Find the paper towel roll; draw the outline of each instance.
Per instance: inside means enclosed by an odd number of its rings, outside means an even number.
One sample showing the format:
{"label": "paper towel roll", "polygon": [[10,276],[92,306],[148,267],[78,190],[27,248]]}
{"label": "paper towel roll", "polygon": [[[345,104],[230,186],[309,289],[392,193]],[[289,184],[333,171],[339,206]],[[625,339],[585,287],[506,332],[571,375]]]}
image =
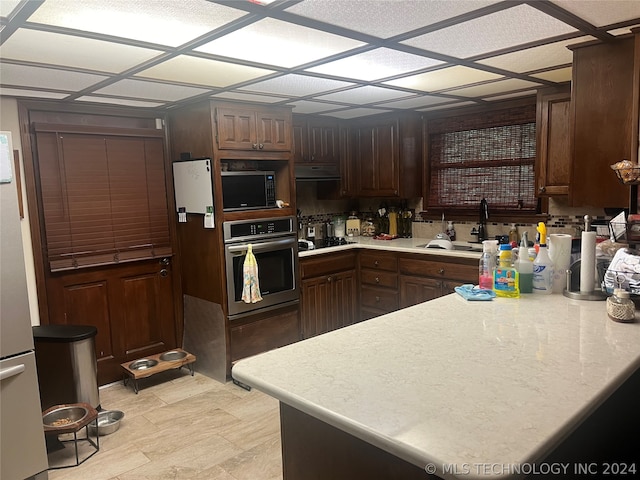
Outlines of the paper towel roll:
{"label": "paper towel roll", "polygon": [[581,243],[580,283],[580,292],[586,293],[590,293],[594,291],[595,277],[596,255],[596,232],[582,232]]}
{"label": "paper towel roll", "polygon": [[554,266],[554,272],[552,286],[552,293],[561,293],[566,286],[566,272],[570,266],[571,258],[572,236],[567,234],[551,234],[549,238],[549,256]]}

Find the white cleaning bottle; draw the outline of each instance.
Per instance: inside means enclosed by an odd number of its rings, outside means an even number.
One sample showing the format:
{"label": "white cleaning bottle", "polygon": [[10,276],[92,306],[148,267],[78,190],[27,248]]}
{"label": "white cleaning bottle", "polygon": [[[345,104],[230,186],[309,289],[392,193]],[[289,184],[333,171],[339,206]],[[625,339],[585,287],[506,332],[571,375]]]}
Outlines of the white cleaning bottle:
{"label": "white cleaning bottle", "polygon": [[[548,294],[552,293],[553,264],[549,256],[546,243],[540,243],[539,251],[533,263],[533,293],[542,294]],[[540,242],[546,242],[546,239],[542,238],[541,237]]]}

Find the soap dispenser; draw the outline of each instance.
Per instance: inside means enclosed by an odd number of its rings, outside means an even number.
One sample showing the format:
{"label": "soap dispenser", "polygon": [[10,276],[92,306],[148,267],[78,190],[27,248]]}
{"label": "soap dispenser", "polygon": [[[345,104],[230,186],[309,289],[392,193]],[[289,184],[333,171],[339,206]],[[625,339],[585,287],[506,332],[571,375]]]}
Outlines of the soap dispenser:
{"label": "soap dispenser", "polygon": [[516,225],[515,223],[512,223],[511,226],[509,233],[509,242],[513,248],[517,247],[519,237]]}
{"label": "soap dispenser", "polygon": [[446,233],[451,241],[455,241],[456,239],[456,234],[453,223],[452,221],[448,221],[447,230],[446,228]]}

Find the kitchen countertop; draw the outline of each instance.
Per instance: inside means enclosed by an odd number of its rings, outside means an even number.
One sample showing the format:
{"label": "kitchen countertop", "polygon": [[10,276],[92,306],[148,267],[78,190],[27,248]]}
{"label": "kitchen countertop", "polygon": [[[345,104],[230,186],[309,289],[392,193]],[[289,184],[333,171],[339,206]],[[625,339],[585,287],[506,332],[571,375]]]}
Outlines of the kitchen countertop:
{"label": "kitchen countertop", "polygon": [[[363,249],[361,248],[410,253],[418,253],[430,255],[438,255],[467,258],[479,259],[482,251],[450,250],[435,248],[424,248],[424,245],[430,242],[432,238],[398,238],[391,240],[377,240],[371,237],[357,236],[359,237],[347,237],[347,241],[352,243],[338,246],[318,248],[313,250],[299,251],[299,257],[302,258],[309,256],[353,249]],[[454,244],[465,245],[473,245],[466,242],[454,242]],[[480,248],[480,243],[475,245]]]}
{"label": "kitchen countertop", "polygon": [[523,464],[540,461],[640,367],[640,321],[625,325],[608,319],[605,302],[571,300],[561,295],[527,295],[517,299],[498,298],[487,302],[468,302],[456,294],[452,294],[240,361],[233,367],[233,377],[297,409],[422,468],[432,463],[440,477],[466,479],[500,477],[492,471],[473,470],[473,464]]}

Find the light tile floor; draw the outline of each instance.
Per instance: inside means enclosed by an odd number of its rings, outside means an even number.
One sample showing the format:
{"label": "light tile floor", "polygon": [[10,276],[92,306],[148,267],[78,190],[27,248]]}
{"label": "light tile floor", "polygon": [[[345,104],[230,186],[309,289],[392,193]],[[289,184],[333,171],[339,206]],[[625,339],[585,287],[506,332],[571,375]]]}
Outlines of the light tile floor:
{"label": "light tile floor", "polygon": [[[139,394],[135,394],[131,385],[125,387],[121,382],[99,389],[102,409],[117,409],[125,413],[119,430],[110,435],[100,437],[100,451],[80,466],[65,469],[49,471],[49,480],[282,480],[282,466],[278,401],[255,390],[247,391],[231,383],[223,384],[197,373],[192,377],[183,369],[161,373],[141,381]],[[76,460],[70,443],[65,449],[49,454],[50,465],[69,464]],[[91,450],[87,442],[82,442],[81,457]]]}

